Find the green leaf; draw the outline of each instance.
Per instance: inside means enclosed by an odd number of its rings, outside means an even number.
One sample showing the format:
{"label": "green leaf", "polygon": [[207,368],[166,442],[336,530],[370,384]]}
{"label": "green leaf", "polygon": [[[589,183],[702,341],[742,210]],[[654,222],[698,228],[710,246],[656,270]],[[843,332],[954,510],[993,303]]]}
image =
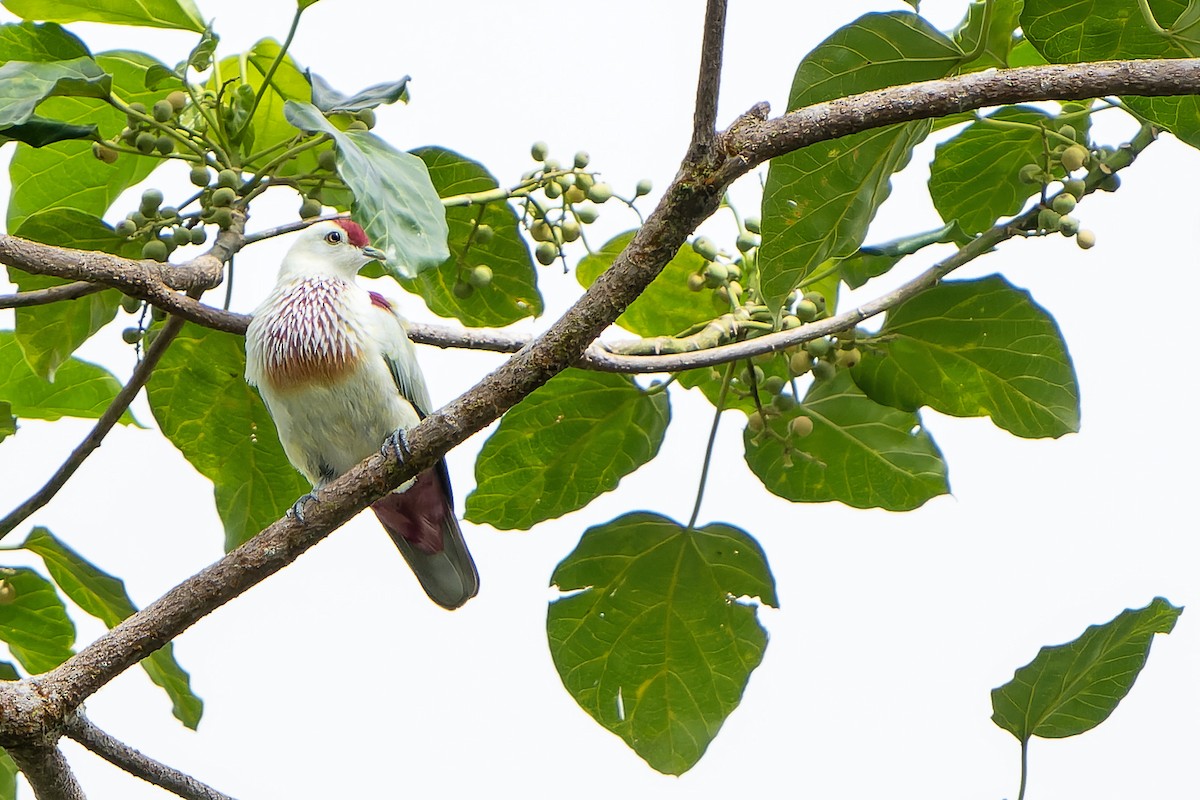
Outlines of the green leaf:
{"label": "green leaf", "polygon": [[[760,283],[764,298],[772,308],[779,309],[789,292],[826,260],[851,255],[861,245],[873,216],[890,192],[890,176],[908,163],[913,147],[926,136],[932,123],[923,120],[869,131],[810,146],[772,160],[764,192],[762,208],[763,242],[759,249]],[[955,69],[963,55],[954,43],[912,13],[892,12],[885,14],[868,14],[839,30],[805,57],[797,69],[787,110],[851,94],[889,86],[944,77]]]}
{"label": "green leaf", "polygon": [[1055,119],[1040,110],[1029,107],[1005,107],[966,127],[961,133],[937,146],[930,170],[929,189],[932,201],[944,221],[956,220],[967,234],[977,234],[991,227],[996,220],[1015,215],[1023,209],[1029,198],[1040,191],[1040,186],[1022,182],[1019,177],[1020,167],[1030,163],[1043,164],[1045,143],[1043,128],[1050,128]]}
{"label": "green leaf", "polygon": [[[42,558],[52,579],[73,602],[86,612],[112,628],[137,610],[126,591],[123,581],[101,570],[59,540],[45,527],[36,527],[21,546]],[[189,675],[179,666],[173,655],[173,645],[169,643],[143,660],[142,665],[153,681],[165,691],[172,702],[174,715],[186,726],[194,730],[198,726],[204,703],[191,691]]]}
{"label": "green leaf", "polygon": [[[501,327],[526,317],[540,315],[544,308],[528,246],[520,232],[517,215],[507,202],[497,201],[481,205],[461,206],[445,209],[450,257],[435,269],[426,270],[411,280],[400,281],[406,289],[421,296],[432,311],[440,316],[457,318],[470,327]],[[427,147],[412,152],[426,165],[435,191],[442,197],[486,191],[498,187],[496,179],[481,164],[449,150]],[[490,267],[494,275],[488,285],[474,288],[466,298],[459,298],[454,291],[455,285],[465,280],[472,269],[482,265]],[[495,235],[484,244],[476,239],[476,224],[488,225]]]}
{"label": "green leaf", "polygon": [[[46,381],[31,370],[12,331],[0,331],[0,399],[11,404],[11,410],[16,416],[31,419],[56,420],[63,417],[98,418],[112,402],[122,385],[105,368],[72,357],[60,365],[53,383]],[[137,424],[128,410],[119,420],[124,424]]]}
{"label": "green leaf", "polygon": [[975,53],[982,37],[983,43],[974,59],[963,66],[961,72],[973,72],[993,68],[1003,68],[1008,66],[1009,55],[1015,42],[1014,33],[1020,24],[1018,20],[1022,7],[1022,0],[974,0],[969,4],[967,15],[953,35],[954,41],[964,53]]}
{"label": "green leaf", "polygon": [[1147,660],[1154,635],[1170,633],[1183,609],[1158,596],[1146,608],[1126,610],[1107,623],[1088,627],[1080,637],[1066,644],[1043,647],[1032,662],[1016,670],[1012,681],[992,691],[993,721],[1024,743],[1031,737],[1062,738],[1077,735],[1092,729],[1108,718],[1129,691]]}
{"label": "green leaf", "polygon": [[200,473],[213,481],[217,509],[224,525],[226,550],[232,550],[281,516],[298,497],[311,489],[305,480],[292,468],[282,449],[269,414],[254,390],[244,381],[245,361],[242,337],[199,327],[188,323],[166,352],[147,386],[148,400],[161,431]]}
{"label": "green leaf", "polygon": [[692,531],[665,517],[639,511],[587,530],[575,550],[557,566],[551,580],[565,595],[548,606],[547,632],[552,658],[567,690],[587,713],[620,737],[657,771],[678,776],[695,765],[741,698],[750,674],[762,660],[768,635],[757,620],[756,604],[738,598],[756,597],[769,606],[777,606],[774,582],[763,550],[746,531],[718,523]]}
{"label": "green leaf", "polygon": [[[71,301],[16,309],[16,335],[26,359],[37,374],[53,382],[56,369],[85,341],[115,317],[120,301],[120,293],[114,290],[106,290]],[[56,209],[29,216],[15,232],[17,236],[50,245],[138,257],[134,250],[141,247],[128,243],[98,217],[70,209]],[[64,280],[10,269],[10,278],[22,292],[64,284]]]}
{"label": "green leaf", "polygon": [[32,115],[25,123],[0,130],[0,146],[11,141],[20,142],[36,148],[57,142],[79,139],[93,140],[98,138],[98,128],[93,125],[73,125],[53,120],[45,119]]}
{"label": "green leaf", "polygon": [[[212,64],[215,52],[220,40],[219,35],[214,32],[210,23],[204,30],[198,43],[190,52],[186,65],[199,72],[207,71]],[[281,63],[281,68],[285,67],[287,63]]]}
{"label": "green leaf", "polygon": [[992,276],[977,280],[944,282],[890,310],[878,341],[872,343],[865,358],[853,372],[855,380],[866,394],[880,403],[911,411],[925,405],[954,416],[990,416],[997,426],[1025,438],[1056,437],[1079,429],[1079,390],[1069,354],[1056,322],[1028,293],[1009,284],[1002,276]]}
{"label": "green leaf", "polygon": [[[249,157],[263,152],[267,155],[247,160],[247,168],[260,168],[280,153],[274,148],[292,141],[298,132],[284,117],[284,105],[289,100],[308,100],[310,87],[303,73],[289,55],[284,55],[272,77],[270,87],[264,92],[240,140],[244,154]],[[281,54],[281,44],[271,39],[262,39],[246,52],[222,59],[214,70],[209,82],[209,89],[242,94],[242,104],[234,104],[244,113],[227,123],[230,128],[245,126],[246,117],[268,73]],[[317,166],[315,153],[304,153],[281,168],[277,174],[288,176],[302,172],[314,172]]]}
{"label": "green leaf", "polygon": [[[1051,63],[1068,63],[1121,59],[1200,57],[1200,46],[1193,35],[1172,35],[1171,29],[1179,19],[1185,29],[1191,24],[1182,16],[1188,5],[1186,0],[1148,0],[1148,5],[1158,26],[1169,30],[1166,35],[1156,31],[1140,12],[1138,4],[1124,0],[1075,0],[1064,3],[1057,0],[1026,0],[1020,20],[1025,38]],[[1133,113],[1171,132],[1178,138],[1194,147],[1200,148],[1200,98],[1188,96],[1158,98],[1126,97],[1122,99]]]}
{"label": "green leaf", "polygon": [[197,32],[203,31],[205,27],[199,11],[191,0],[3,0],[3,5],[12,13],[24,19],[54,22],[96,22],[136,26],[189,30]]}
{"label": "green leaf", "polygon": [[16,419],[12,414],[12,409],[11,404],[7,401],[0,401],[0,443],[9,436],[15,434],[16,430]]}
{"label": "green leaf", "polygon": [[[799,407],[769,420],[768,426],[775,434],[757,437],[747,428],[744,437],[747,463],[769,491],[793,502],[817,502],[835,500],[857,508],[877,507],[895,511],[912,510],[935,496],[949,492],[945,465],[941,453],[916,414],[880,405],[862,393],[843,369],[833,379],[815,382]],[[801,440],[788,436],[789,424],[795,416],[806,416],[813,421],[813,431]]]}
{"label": "green leaf", "polygon": [[[642,336],[671,336],[708,321],[715,316],[708,291],[692,292],[687,287],[688,275],[697,273],[707,261],[686,244],[678,251],[644,292],[624,312],[617,320],[617,324],[632,332]],[[582,258],[576,268],[576,276],[581,286],[588,287],[608,268],[636,235],[636,231],[627,231],[609,240],[601,249]]]}
{"label": "green leaf", "polygon": [[354,196],[352,214],[366,231],[373,244],[387,254],[386,268],[397,278],[414,278],[422,271],[441,265],[450,255],[447,243],[448,233],[445,210],[431,181],[425,163],[415,155],[396,150],[383,140],[368,131],[340,131],[311,104],[287,101],[284,113],[290,122],[301,130],[329,134],[337,144],[337,172]]}
{"label": "green leaf", "polygon": [[0,661],[0,681],[14,681],[19,680],[21,676],[14,665],[10,662],[4,661]]}
{"label": "green leaf", "polygon": [[617,487],[620,480],[656,456],[671,417],[667,393],[643,391],[627,376],[571,369],[561,373],[504,415],[498,428],[485,443],[476,461],[477,487],[466,500],[466,519],[476,523],[486,523],[502,529],[528,529],[537,523],[582,508],[598,496]]}
{"label": "green leaf", "polygon": [[856,254],[840,262],[840,277],[850,288],[859,288],[872,278],[886,273],[903,258],[933,244],[955,242],[964,243],[970,239],[963,231],[956,221],[951,221],[942,228],[924,233],[903,237],[877,245],[862,246]]}
{"label": "green leaf", "polygon": [[0,640],[7,643],[12,654],[28,673],[38,674],[51,670],[73,655],[75,629],[54,586],[39,574],[28,568],[0,567],[0,577],[11,594],[8,600],[0,605]]}
{"label": "green leaf", "polygon": [[86,56],[69,60],[48,62],[11,61],[0,66],[0,130],[24,123],[32,116],[35,108],[47,98],[54,96],[103,98],[109,97],[113,79],[91,58]]}
{"label": "green leaf", "polygon": [[362,110],[376,108],[381,105],[394,103],[401,100],[406,101],[408,96],[407,84],[411,77],[407,76],[397,81],[374,85],[348,96],[336,90],[320,76],[308,69],[306,74],[312,86],[311,101],[322,113],[328,114],[337,112],[352,113]]}
{"label": "green leaf", "polygon": [[[36,149],[23,145],[18,146],[10,164],[11,193],[8,210],[8,231],[18,230],[28,216],[55,208],[70,208],[102,218],[113,202],[122,192],[146,178],[164,160],[158,157],[137,157],[123,155],[111,165],[94,158],[90,144],[80,141],[64,141]],[[44,102],[39,110],[47,116],[68,123],[98,125],[103,138],[109,138],[119,133],[126,124],[126,116],[95,98],[55,97]],[[96,62],[113,78],[113,92],[127,102],[142,102],[149,106],[159,98],[157,93],[144,89],[144,78],[147,68],[158,62],[142,53],[115,52],[96,56]]]}
{"label": "green leaf", "polygon": [[18,771],[16,766],[7,752],[0,748],[0,800],[16,800],[16,776]]}
{"label": "green leaf", "polygon": [[0,63],[15,61],[44,62],[69,60],[91,55],[89,50],[80,39],[56,24],[36,24],[27,22],[0,25]]}

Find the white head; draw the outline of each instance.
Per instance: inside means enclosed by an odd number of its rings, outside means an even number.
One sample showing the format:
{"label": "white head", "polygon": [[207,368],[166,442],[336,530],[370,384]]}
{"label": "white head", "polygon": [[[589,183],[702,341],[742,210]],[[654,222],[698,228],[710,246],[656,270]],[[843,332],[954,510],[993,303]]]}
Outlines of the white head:
{"label": "white head", "polygon": [[361,268],[373,260],[383,261],[386,257],[383,252],[369,245],[368,239],[361,226],[349,219],[341,218],[317,222],[301,231],[282,262],[279,278],[305,278],[317,275],[328,275],[352,281]]}

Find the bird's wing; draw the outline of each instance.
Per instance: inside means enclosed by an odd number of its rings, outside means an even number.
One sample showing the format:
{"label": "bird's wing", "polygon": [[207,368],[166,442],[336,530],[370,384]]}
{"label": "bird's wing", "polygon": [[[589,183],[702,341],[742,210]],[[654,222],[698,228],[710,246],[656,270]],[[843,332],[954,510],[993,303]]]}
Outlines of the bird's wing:
{"label": "bird's wing", "polygon": [[419,416],[423,418],[432,411],[432,404],[424,378],[417,361],[415,349],[409,338],[405,322],[388,300],[378,293],[370,292],[372,303],[382,320],[383,335],[379,339],[383,357],[401,395],[413,405]]}

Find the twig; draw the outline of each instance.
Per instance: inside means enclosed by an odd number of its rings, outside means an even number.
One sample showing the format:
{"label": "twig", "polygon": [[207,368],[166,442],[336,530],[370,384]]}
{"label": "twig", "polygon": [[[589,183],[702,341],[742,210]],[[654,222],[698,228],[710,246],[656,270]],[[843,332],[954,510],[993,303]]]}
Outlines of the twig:
{"label": "twig", "polygon": [[708,0],[706,8],[694,113],[692,138],[687,159],[697,164],[701,159],[716,157],[712,150],[717,138],[716,123],[723,53],[723,42],[727,9],[727,0]]}
{"label": "twig", "polygon": [[145,755],[102,730],[80,712],[69,717],[64,730],[66,736],[120,769],[187,800],[235,800],[230,796],[222,793],[186,774]]}
{"label": "twig", "polygon": [[24,502],[0,520],[0,540],[30,515],[45,505],[65,484],[93,451],[99,447],[105,437],[127,409],[146,382],[166,349],[182,327],[184,320],[177,317],[169,317],[145,352],[143,358],[134,370],[132,375],[97,421],[91,432],[72,452],[45,485]]}
{"label": "twig", "polygon": [[0,308],[13,308],[35,306],[76,299],[105,290],[106,286],[86,281],[77,281],[71,283],[6,295],[0,295]]}
{"label": "twig", "polygon": [[86,800],[83,791],[61,751],[54,745],[45,743],[7,747],[7,751],[32,788],[37,800]]}

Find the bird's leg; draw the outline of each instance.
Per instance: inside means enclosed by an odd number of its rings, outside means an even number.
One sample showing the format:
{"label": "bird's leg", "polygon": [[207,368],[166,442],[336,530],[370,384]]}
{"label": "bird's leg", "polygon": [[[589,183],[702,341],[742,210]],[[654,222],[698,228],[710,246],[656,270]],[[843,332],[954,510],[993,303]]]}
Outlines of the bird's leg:
{"label": "bird's leg", "polygon": [[403,428],[398,428],[389,435],[385,440],[381,448],[381,453],[387,455],[390,451],[394,453],[398,462],[402,463],[407,459],[410,454],[407,439],[406,430]]}
{"label": "bird's leg", "polygon": [[304,507],[309,503],[315,503],[319,502],[316,487],[311,492],[307,493],[299,498],[286,512],[286,516],[295,518],[302,523],[305,521],[304,516]]}

